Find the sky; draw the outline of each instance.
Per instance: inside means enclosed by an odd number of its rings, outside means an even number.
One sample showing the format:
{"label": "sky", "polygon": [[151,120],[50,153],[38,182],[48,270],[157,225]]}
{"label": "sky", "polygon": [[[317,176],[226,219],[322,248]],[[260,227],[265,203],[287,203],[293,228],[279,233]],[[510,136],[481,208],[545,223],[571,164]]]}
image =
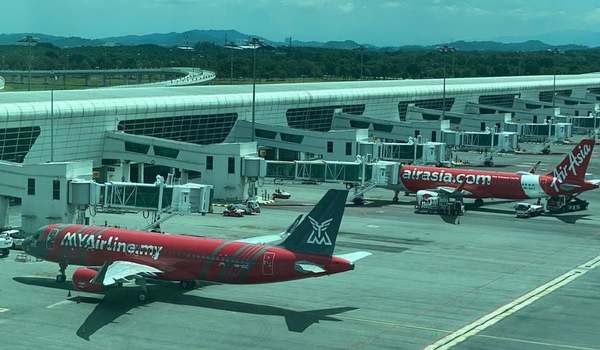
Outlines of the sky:
{"label": "sky", "polygon": [[310,41],[349,40],[381,46],[397,46],[411,44],[434,44],[457,40],[489,40],[508,37],[526,37],[549,32],[574,30],[595,31],[600,23],[600,0],[557,1],[553,0],[222,0],[216,1],[194,0],[5,0],[0,3],[0,13],[4,14],[1,30],[5,33],[37,32],[47,34],[93,38],[133,34],[178,32],[195,29],[234,29],[247,34],[259,35],[271,40],[281,41],[290,36],[297,40]]}

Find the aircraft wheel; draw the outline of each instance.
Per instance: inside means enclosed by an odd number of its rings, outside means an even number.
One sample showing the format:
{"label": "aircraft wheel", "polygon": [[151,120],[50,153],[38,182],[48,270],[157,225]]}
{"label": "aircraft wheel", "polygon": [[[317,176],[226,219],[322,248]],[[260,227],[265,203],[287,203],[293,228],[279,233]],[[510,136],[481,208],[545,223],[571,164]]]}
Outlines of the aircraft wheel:
{"label": "aircraft wheel", "polygon": [[56,276],[56,282],[59,283],[64,283],[66,280],[66,276],[62,274],[60,274]]}
{"label": "aircraft wheel", "polygon": [[394,196],[392,200],[393,203],[398,203],[399,201],[399,200],[398,196]]}
{"label": "aircraft wheel", "polygon": [[196,286],[196,282],[194,281],[181,281],[180,284],[182,288],[182,289],[187,290],[191,290],[195,288]]}
{"label": "aircraft wheel", "polygon": [[474,205],[477,207],[480,207],[484,205],[484,203],[483,199],[479,198],[474,201]]}
{"label": "aircraft wheel", "polygon": [[355,205],[359,206],[364,205],[364,199],[359,197],[355,197],[357,198],[352,199],[352,201]]}

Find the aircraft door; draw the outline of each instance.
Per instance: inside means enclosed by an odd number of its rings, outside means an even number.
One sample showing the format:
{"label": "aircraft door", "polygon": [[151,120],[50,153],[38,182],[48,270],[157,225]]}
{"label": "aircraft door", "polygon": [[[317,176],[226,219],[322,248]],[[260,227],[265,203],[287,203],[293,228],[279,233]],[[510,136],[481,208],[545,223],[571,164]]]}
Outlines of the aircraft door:
{"label": "aircraft door", "polygon": [[275,253],[273,252],[267,252],[263,254],[262,274],[266,276],[272,276],[274,272],[274,265]]}

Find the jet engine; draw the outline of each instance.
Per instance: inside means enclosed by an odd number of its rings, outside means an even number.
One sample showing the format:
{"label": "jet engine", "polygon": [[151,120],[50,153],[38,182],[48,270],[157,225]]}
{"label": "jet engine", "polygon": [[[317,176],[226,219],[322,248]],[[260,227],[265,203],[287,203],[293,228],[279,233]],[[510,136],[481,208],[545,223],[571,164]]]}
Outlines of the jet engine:
{"label": "jet engine", "polygon": [[79,268],[73,273],[72,280],[73,286],[77,289],[81,291],[88,292],[100,292],[103,288],[102,284],[96,284],[92,282],[98,273],[96,270],[88,268]]}

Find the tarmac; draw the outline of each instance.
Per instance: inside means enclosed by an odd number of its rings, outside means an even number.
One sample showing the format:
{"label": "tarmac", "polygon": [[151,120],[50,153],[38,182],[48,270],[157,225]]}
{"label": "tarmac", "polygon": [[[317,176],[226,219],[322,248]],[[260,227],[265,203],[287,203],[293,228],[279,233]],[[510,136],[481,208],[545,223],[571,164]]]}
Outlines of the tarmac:
{"label": "tarmac", "polygon": [[[112,290],[105,296],[74,291],[69,283],[60,285],[53,281],[59,267],[52,263],[31,261],[25,263],[15,261],[16,251],[0,262],[0,325],[3,349],[63,349],[67,348],[104,349],[428,349],[600,349],[600,269],[600,210],[600,190],[580,196],[591,203],[587,211],[523,219],[514,218],[513,201],[489,200],[483,208],[470,208],[460,220],[413,213],[414,197],[401,197],[399,203],[391,203],[393,192],[377,189],[367,194],[368,202],[363,207],[347,206],[336,248],[338,254],[360,250],[370,251],[374,254],[358,262],[355,270],[332,276],[265,285],[203,285],[194,291],[182,291],[176,283],[156,283],[150,287],[151,300],[143,305],[138,302],[136,285]],[[162,229],[167,232],[221,237],[235,239],[282,232],[301,213],[307,213],[328,188],[342,188],[334,184],[308,185],[286,183],[278,186],[292,193],[292,198],[264,208],[260,215],[237,218],[224,217],[218,214],[177,216],[164,223]],[[557,147],[554,155],[507,155],[496,159],[500,171],[528,170],[538,159],[542,160],[540,173],[547,172],[562,159],[570,145]],[[99,214],[92,220],[97,224],[107,223],[135,229],[147,224],[141,214]],[[596,151],[589,172],[600,177],[600,161]],[[270,183],[264,186],[271,193],[276,186]],[[75,267],[66,270],[69,278]]]}

